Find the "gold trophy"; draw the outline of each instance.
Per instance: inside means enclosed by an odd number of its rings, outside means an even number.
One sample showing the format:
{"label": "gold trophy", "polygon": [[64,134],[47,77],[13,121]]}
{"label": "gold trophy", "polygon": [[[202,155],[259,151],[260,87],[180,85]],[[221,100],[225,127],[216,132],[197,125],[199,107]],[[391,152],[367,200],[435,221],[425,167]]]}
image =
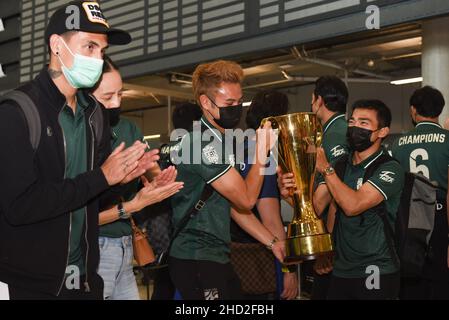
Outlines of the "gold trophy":
{"label": "gold trophy", "polygon": [[294,217],[288,227],[285,263],[292,263],[315,259],[323,255],[331,255],[333,250],[331,238],[324,225],[323,221],[316,216],[312,202],[312,198],[316,161],[316,149],[321,146],[322,128],[315,114],[311,113],[296,113],[283,116],[266,118],[262,122],[270,121],[273,129],[279,129],[278,148],[273,150],[278,153],[278,163],[285,173],[289,172],[293,173],[297,189],[290,190],[294,205]]}

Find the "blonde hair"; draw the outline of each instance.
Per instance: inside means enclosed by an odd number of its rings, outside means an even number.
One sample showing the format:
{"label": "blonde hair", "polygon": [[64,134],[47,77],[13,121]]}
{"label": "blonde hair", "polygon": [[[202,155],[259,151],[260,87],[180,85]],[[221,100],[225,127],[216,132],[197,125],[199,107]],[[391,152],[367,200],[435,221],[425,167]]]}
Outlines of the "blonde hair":
{"label": "blonde hair", "polygon": [[212,90],[217,89],[221,83],[236,83],[241,84],[244,76],[242,67],[235,62],[229,61],[219,60],[214,62],[202,64],[198,66],[193,74],[192,84],[195,98],[197,102],[201,105],[199,98],[202,94],[210,95]]}

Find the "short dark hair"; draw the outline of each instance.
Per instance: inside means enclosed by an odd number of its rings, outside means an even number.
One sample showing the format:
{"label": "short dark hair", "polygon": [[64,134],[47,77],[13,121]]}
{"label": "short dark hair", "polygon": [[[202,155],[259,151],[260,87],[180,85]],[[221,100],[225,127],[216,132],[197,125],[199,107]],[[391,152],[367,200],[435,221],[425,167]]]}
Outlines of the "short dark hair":
{"label": "short dark hair", "polygon": [[323,76],[318,79],[315,83],[314,95],[317,99],[320,95],[324,101],[325,105],[327,109],[334,112],[345,113],[349,95],[347,87],[343,81],[339,78],[335,76]]}
{"label": "short dark hair", "polygon": [[257,94],[253,99],[246,116],[246,123],[249,128],[256,129],[259,127],[262,120],[267,117],[284,115],[288,113],[289,104],[288,97],[284,94],[280,92],[274,91],[262,91]]}
{"label": "short dark hair", "polygon": [[180,104],[175,107],[173,111],[172,118],[172,122],[175,129],[184,129],[188,131],[192,131],[193,121],[196,121],[200,119],[202,115],[201,108],[197,104],[188,102],[186,103]]}
{"label": "short dark hair", "polygon": [[419,89],[414,92],[410,99],[410,106],[414,106],[417,112],[420,116],[432,118],[438,117],[442,112],[445,105],[445,99],[440,91],[430,86],[426,86]]}
{"label": "short dark hair", "polygon": [[386,127],[390,128],[392,119],[391,111],[386,105],[385,103],[380,100],[359,100],[354,103],[352,107],[352,115],[356,109],[364,109],[373,110],[377,112],[378,129],[384,128]]}

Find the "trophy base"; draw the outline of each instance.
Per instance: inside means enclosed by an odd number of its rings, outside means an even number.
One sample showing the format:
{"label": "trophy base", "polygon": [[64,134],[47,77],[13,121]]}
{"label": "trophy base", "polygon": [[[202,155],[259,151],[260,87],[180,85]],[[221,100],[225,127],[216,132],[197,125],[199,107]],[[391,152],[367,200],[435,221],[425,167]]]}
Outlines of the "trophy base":
{"label": "trophy base", "polygon": [[313,260],[317,259],[320,256],[333,254],[333,250],[331,238],[331,235],[326,233],[327,234],[322,234],[307,236],[301,236],[288,238],[286,242],[286,256],[283,263],[296,263],[304,261]]}

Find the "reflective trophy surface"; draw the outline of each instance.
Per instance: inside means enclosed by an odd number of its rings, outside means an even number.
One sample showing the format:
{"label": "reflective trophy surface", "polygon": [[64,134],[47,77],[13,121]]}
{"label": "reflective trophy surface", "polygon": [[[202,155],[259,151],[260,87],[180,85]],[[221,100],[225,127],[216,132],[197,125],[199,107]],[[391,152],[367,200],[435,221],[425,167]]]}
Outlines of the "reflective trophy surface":
{"label": "reflective trophy surface", "polygon": [[261,122],[270,121],[273,129],[279,129],[278,147],[274,150],[278,157],[278,162],[284,173],[290,172],[294,174],[296,189],[289,190],[293,200],[294,210],[294,216],[288,227],[286,246],[287,254],[284,263],[292,263],[315,259],[324,255],[331,255],[333,251],[331,238],[322,220],[317,217],[313,208],[312,199],[315,171],[317,147],[321,147],[322,127],[314,113],[296,113],[282,116],[266,118]]}

